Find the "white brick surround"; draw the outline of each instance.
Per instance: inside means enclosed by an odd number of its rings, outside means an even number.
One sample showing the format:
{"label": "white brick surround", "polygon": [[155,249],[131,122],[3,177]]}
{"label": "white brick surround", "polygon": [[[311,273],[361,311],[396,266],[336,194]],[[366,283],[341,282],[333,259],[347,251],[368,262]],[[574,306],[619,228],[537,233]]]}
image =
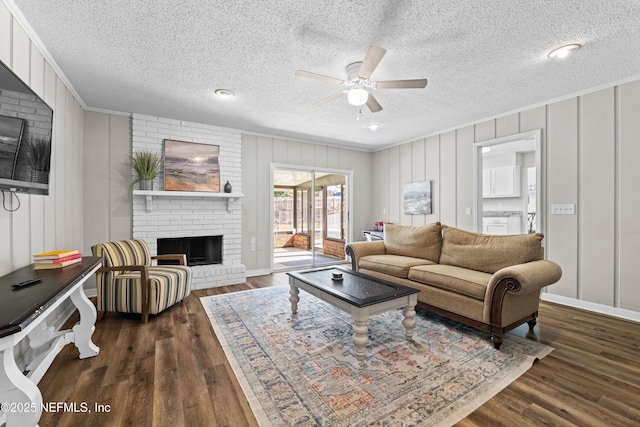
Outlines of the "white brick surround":
{"label": "white brick surround", "polygon": [[[183,237],[190,236],[223,235],[223,264],[217,264],[191,267],[193,272],[193,289],[200,289],[246,282],[246,268],[241,262],[241,201],[232,201],[228,212],[226,199],[203,197],[173,197],[169,194],[161,197],[153,197],[151,210],[148,213],[144,196],[133,196],[133,238],[147,240],[152,254],[156,254],[158,237]],[[164,139],[219,145],[220,180],[221,188],[228,181],[233,185],[233,193],[241,193],[241,135],[239,130],[176,120],[134,114],[132,120],[132,133],[133,151],[147,150],[158,151],[164,155]],[[154,190],[164,190],[164,173],[154,183]]]}

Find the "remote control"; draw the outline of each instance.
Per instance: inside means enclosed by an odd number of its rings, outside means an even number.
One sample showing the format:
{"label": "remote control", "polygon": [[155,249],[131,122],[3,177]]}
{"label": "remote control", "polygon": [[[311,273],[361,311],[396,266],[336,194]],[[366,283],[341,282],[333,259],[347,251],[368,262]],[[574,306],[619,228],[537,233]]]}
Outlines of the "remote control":
{"label": "remote control", "polygon": [[14,284],[12,286],[14,290],[21,289],[25,287],[33,285],[42,282],[43,279],[40,277],[38,277]]}

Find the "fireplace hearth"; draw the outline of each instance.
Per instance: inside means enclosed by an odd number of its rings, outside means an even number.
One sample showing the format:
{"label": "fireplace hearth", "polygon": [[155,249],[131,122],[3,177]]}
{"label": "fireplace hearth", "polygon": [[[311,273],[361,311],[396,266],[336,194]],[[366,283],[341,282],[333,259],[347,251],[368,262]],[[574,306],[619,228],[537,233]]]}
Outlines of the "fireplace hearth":
{"label": "fireplace hearth", "polygon": [[[172,254],[186,254],[187,260],[187,265],[192,266],[215,264],[222,264],[223,235],[217,236],[183,237],[167,238],[157,238],[157,255]],[[159,263],[168,264],[173,261],[159,261]]]}

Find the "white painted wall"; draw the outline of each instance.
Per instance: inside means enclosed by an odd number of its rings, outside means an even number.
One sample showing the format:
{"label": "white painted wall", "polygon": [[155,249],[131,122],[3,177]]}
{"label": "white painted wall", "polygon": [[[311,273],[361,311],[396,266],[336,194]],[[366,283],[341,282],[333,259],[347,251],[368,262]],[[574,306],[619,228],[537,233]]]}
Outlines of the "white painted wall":
{"label": "white painted wall", "polygon": [[[72,94],[19,23],[1,1],[0,4],[0,59],[53,109],[52,157],[49,196],[18,194],[20,206],[16,212],[8,212],[0,207],[0,276],[30,264],[34,253],[67,248],[82,249],[83,231],[83,201],[82,182],[84,173],[82,160],[84,111]],[[71,303],[67,302],[54,311],[47,320],[47,325],[59,329],[75,308]],[[15,355],[18,366],[22,369],[34,358],[26,339],[17,346]],[[16,209],[17,203],[7,192],[6,203],[8,209]]]}
{"label": "white painted wall", "polygon": [[83,253],[91,254],[91,245],[104,242],[128,239],[132,237],[132,193],[130,188],[131,170],[127,165],[128,156],[131,152],[131,117],[86,111],[84,132],[85,136],[83,161],[86,171],[83,182],[84,198],[84,230]]}
{"label": "white painted wall", "polygon": [[[0,59],[8,66],[53,109],[52,161],[50,181],[50,192],[48,196],[19,194],[20,208],[14,213],[0,208],[0,276],[31,263],[31,257],[35,253],[57,249],[72,248],[82,249],[83,196],[82,189],[83,170],[82,153],[84,111],[19,23],[14,18],[4,4],[0,2]],[[6,204],[9,209],[15,209],[18,203],[6,192]]]}
{"label": "white painted wall", "polygon": [[[640,249],[640,198],[638,194],[640,147],[640,81],[634,81],[473,125],[376,152],[372,158],[374,186],[379,190],[371,193],[373,217],[389,222],[414,225],[438,221],[465,229],[472,229],[472,215],[466,215],[466,208],[472,206],[472,143],[535,129],[542,129],[543,143],[543,181],[540,190],[545,208],[545,244],[547,258],[559,263],[564,271],[561,281],[548,288],[544,298],[560,301],[616,314],[630,311],[630,318],[640,319],[640,264],[636,261]],[[433,215],[407,216],[402,213],[402,187],[406,182],[433,179]],[[551,204],[576,203],[576,215],[550,215]]]}

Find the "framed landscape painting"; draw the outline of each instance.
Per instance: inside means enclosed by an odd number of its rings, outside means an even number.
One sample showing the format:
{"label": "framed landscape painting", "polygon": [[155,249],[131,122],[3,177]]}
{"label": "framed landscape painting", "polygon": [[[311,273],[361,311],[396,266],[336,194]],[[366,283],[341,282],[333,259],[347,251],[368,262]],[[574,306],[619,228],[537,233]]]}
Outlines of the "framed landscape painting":
{"label": "framed landscape painting", "polygon": [[189,191],[220,192],[219,146],[199,143],[194,143],[165,139],[165,191]]}
{"label": "framed landscape painting", "polygon": [[404,201],[404,213],[408,215],[430,214],[432,213],[431,192],[431,181],[422,181],[420,182],[416,182],[405,184],[403,197]]}

